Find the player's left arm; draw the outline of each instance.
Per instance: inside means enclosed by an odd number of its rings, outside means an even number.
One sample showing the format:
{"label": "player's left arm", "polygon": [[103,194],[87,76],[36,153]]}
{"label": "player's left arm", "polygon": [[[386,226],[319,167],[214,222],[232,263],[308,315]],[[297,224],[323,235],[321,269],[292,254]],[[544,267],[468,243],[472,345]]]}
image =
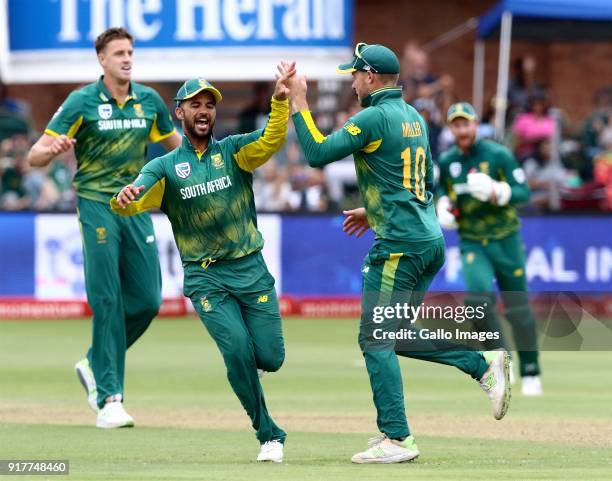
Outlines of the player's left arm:
{"label": "player's left arm", "polygon": [[237,135],[232,138],[236,149],[234,158],[239,167],[244,171],[250,173],[270,159],[285,143],[289,118],[289,81],[296,74],[295,62],[281,61],[277,66],[276,82],[271,101],[271,112],[265,129],[244,135]]}
{"label": "player's left arm", "polygon": [[182,140],[181,137],[176,130],[172,121],[172,118],[165,104],[157,92],[153,91],[152,97],[155,108],[155,117],[149,133],[149,140],[152,142],[160,142],[168,152],[169,151],[173,150],[180,145]]}
{"label": "player's left arm", "polygon": [[234,156],[236,162],[241,169],[247,172],[252,172],[257,168],[269,160],[271,156],[279,150],[284,145],[287,133],[287,128],[289,116],[289,105],[287,99],[279,100],[272,96],[271,103],[271,110],[266,127],[248,134],[236,135],[231,137],[236,149]]}
{"label": "player's left arm", "polygon": [[503,146],[499,155],[500,164],[498,173],[501,181],[508,183],[510,190],[510,197],[507,203],[511,205],[516,205],[528,202],[530,198],[530,190],[526,181],[525,171],[519,165],[511,151]]}

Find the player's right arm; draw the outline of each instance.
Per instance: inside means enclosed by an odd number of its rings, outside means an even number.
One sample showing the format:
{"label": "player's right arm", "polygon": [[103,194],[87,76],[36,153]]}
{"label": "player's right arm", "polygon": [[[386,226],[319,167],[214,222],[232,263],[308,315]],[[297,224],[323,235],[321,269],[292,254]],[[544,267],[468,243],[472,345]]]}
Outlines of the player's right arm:
{"label": "player's right arm", "polygon": [[437,192],[438,196],[438,200],[436,204],[436,211],[440,225],[446,229],[457,229],[457,220],[453,210],[453,204],[449,196],[449,191],[447,186],[448,178],[448,163],[442,157],[439,161],[439,173],[440,171],[439,182]]}
{"label": "player's right arm", "polygon": [[69,150],[77,142],[74,138],[83,121],[83,116],[81,113],[81,98],[80,92],[76,91],[71,93],[62,105],[56,112],[47,126],[44,133],[41,137],[31,148],[28,154],[28,161],[31,166],[36,167],[43,167],[49,164],[53,158],[60,154]]}
{"label": "player's right arm", "polygon": [[375,116],[379,114],[373,109],[365,109],[347,121],[343,128],[333,132],[328,136],[324,136],[318,129],[309,110],[299,111],[292,115],[298,140],[311,167],[321,167],[329,163],[343,159],[367,147],[370,143],[378,141],[379,145],[382,139],[372,139],[370,133],[370,126],[376,122]]}
{"label": "player's right arm", "polygon": [[161,207],[164,195],[166,180],[161,158],[157,158],[145,165],[142,169],[140,173],[132,183],[125,186],[114,196],[110,199],[110,206],[114,213],[124,216],[132,216],[153,209]]}

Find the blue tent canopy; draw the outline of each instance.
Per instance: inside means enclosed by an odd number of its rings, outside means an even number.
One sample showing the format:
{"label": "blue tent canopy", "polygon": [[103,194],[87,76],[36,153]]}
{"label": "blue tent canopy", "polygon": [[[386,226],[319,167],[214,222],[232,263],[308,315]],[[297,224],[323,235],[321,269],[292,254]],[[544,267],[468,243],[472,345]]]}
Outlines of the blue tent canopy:
{"label": "blue tent canopy", "polygon": [[501,0],[497,5],[479,18],[478,34],[480,38],[498,37],[503,12],[510,12],[513,17],[512,37],[521,39],[551,41],[606,40],[612,39],[612,0]]}

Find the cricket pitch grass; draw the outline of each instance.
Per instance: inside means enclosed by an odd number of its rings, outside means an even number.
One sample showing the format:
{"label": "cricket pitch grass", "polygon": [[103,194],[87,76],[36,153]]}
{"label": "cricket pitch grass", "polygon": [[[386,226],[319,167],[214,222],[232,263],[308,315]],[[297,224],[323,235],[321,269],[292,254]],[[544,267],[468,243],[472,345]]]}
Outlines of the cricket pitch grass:
{"label": "cricket pitch grass", "polygon": [[407,414],[422,455],[414,462],[396,465],[351,465],[350,456],[365,449],[368,437],[378,434],[367,374],[357,343],[357,320],[285,319],[286,361],[278,373],[267,374],[262,381],[271,414],[288,433],[283,465],[255,463],[259,447],[247,416],[229,386],[219,351],[197,319],[155,320],[150,329],[128,353],[125,406],[136,422],[135,429],[105,430],[95,429],[95,415],[89,408],[72,366],[83,356],[90,336],[90,321],[0,321],[0,459],[64,459],[70,462],[69,476],[22,476],[14,479],[127,480],[246,480],[250,481],[367,480],[435,480],[612,479],[612,352],[546,352],[542,353],[544,397],[527,398],[520,395],[520,383],[514,386],[512,403],[504,421],[493,420],[488,400],[476,383],[456,369],[415,360],[401,359]]}

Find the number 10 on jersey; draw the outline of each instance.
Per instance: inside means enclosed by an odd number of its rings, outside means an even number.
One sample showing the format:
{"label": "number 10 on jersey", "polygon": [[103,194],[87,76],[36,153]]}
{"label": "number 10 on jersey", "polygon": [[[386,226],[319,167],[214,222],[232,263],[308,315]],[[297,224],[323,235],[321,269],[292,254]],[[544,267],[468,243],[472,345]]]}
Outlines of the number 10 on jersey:
{"label": "number 10 on jersey", "polygon": [[420,145],[416,150],[414,159],[413,160],[411,147],[408,147],[402,151],[401,156],[403,163],[403,184],[406,189],[414,193],[417,198],[422,201],[425,200],[425,166],[426,154],[425,149]]}

